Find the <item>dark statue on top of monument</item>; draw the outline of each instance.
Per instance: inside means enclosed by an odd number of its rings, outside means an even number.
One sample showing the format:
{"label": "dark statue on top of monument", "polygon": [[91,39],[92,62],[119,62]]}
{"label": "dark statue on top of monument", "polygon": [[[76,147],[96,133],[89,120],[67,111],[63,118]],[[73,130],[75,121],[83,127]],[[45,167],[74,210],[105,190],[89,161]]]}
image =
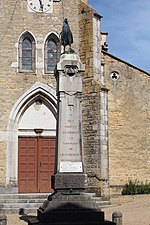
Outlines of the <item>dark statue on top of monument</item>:
{"label": "dark statue on top of monument", "polygon": [[65,18],[63,22],[62,30],[60,34],[60,37],[61,43],[64,47],[64,52],[65,54],[65,49],[67,45],[69,45],[69,49],[67,53],[73,53],[74,51],[75,50],[71,49],[71,45],[73,42],[73,37],[72,33],[70,29],[70,26],[69,26],[67,18]]}

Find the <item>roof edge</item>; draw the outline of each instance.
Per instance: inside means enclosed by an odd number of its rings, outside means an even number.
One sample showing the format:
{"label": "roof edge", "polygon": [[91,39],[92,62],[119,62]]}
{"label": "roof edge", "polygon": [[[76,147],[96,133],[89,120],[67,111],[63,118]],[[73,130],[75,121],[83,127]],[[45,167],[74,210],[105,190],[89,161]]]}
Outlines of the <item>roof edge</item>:
{"label": "roof edge", "polygon": [[115,56],[110,53],[106,52],[107,51],[102,50],[102,53],[107,55],[117,60],[119,60],[119,61],[124,63],[131,67],[133,67],[133,68],[145,73],[146,74],[150,76],[150,72],[149,74],[148,72],[144,70],[129,63],[124,60],[119,58]]}
{"label": "roof edge", "polygon": [[96,8],[94,8],[89,4],[88,3],[89,8],[90,8],[94,11],[93,15],[99,19],[103,18],[103,16],[98,13],[95,9]]}

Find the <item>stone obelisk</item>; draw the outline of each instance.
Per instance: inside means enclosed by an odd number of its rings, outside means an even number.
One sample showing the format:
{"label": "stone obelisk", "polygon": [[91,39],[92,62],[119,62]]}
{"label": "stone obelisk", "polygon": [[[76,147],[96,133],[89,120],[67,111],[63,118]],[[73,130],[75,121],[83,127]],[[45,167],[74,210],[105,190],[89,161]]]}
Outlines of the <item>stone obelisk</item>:
{"label": "stone obelisk", "polygon": [[82,130],[81,105],[82,83],[82,75],[84,71],[84,65],[81,63],[78,55],[74,53],[70,54],[62,54],[60,61],[57,65],[57,70],[55,74],[57,83],[58,109],[57,137],[56,152],[56,163],[54,179],[53,186],[54,190],[80,190],[84,189],[85,185],[85,177],[83,169],[82,150],[82,136],[81,138]]}

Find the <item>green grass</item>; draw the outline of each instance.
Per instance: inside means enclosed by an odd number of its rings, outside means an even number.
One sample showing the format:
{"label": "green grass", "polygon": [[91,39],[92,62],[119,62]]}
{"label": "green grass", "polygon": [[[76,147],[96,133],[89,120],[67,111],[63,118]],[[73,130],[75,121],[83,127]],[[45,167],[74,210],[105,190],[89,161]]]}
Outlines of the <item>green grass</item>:
{"label": "green grass", "polygon": [[145,183],[137,181],[133,182],[134,181],[129,181],[129,183],[125,185],[124,189],[123,187],[122,195],[129,195],[144,194],[150,194],[150,183],[149,183],[146,181]]}

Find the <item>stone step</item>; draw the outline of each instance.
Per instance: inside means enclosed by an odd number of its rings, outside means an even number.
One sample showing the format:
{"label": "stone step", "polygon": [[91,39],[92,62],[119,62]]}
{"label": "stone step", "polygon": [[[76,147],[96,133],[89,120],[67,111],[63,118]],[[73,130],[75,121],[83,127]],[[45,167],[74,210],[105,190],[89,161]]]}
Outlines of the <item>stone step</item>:
{"label": "stone step", "polygon": [[47,198],[50,193],[46,193],[42,194],[44,193],[40,194],[42,193],[38,194],[40,193],[36,194],[37,193],[33,194],[0,194],[0,200],[3,199],[40,199]]}
{"label": "stone step", "polygon": [[0,205],[0,208],[37,208],[43,204],[41,203],[4,203]]}
{"label": "stone step", "polygon": [[47,200],[49,193],[43,194],[0,194],[0,213],[8,213],[6,214],[20,213],[22,210],[22,213],[36,213],[38,208],[42,205],[45,200]]}
{"label": "stone step", "polygon": [[0,205],[4,203],[38,203],[36,202],[40,203],[43,203],[44,200],[46,200],[46,198],[42,198],[40,199],[0,199]]}
{"label": "stone step", "polygon": [[[18,213],[22,210],[23,213],[36,213],[38,208],[42,205],[45,200],[47,200],[48,195],[50,195],[50,193],[42,194],[0,194],[0,213]],[[100,198],[102,197],[96,197],[96,194],[94,193],[86,193],[86,195],[90,196],[91,199],[95,201],[99,208],[100,207],[106,206],[111,204],[110,201],[104,201]]]}
{"label": "stone step", "polygon": [[111,202],[108,200],[102,200],[102,198],[100,197],[91,197],[91,199],[95,201],[99,208],[101,208],[103,206],[111,205]]}
{"label": "stone step", "polygon": [[98,206],[99,207],[106,206],[111,204],[111,202],[107,200],[102,200],[102,198],[101,197],[97,197],[96,194],[97,193],[84,193],[87,195],[91,197],[91,199],[95,201]]}
{"label": "stone step", "polygon": [[87,195],[91,197],[96,197],[96,193],[91,193],[89,192],[84,194]]}
{"label": "stone step", "polygon": [[21,215],[28,214],[37,214],[37,208],[22,208],[24,209],[20,208],[3,208],[1,209],[0,210],[0,214],[17,214]]}

